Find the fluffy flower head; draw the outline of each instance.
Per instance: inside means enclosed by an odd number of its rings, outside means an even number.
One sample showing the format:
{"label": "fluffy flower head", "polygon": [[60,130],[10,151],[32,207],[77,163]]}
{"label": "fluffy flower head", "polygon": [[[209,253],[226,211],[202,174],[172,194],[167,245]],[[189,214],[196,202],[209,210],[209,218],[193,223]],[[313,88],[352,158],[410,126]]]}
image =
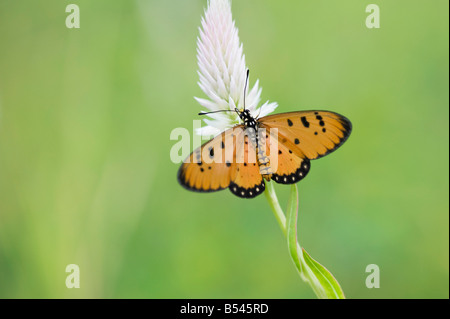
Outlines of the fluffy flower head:
{"label": "fluffy flower head", "polygon": [[[243,46],[238,37],[238,31],[232,18],[230,0],[210,0],[201,22],[200,35],[197,41],[197,55],[199,71],[199,85],[208,98],[195,98],[208,111],[243,109],[244,105],[244,90],[247,68],[243,51]],[[212,113],[204,120],[207,125],[197,130],[198,134],[205,136],[215,135],[239,123],[239,116],[234,112]],[[259,107],[262,90],[259,85],[258,79],[251,89],[247,90],[245,101],[245,108],[249,110],[252,115],[262,117],[272,112],[277,107],[277,103],[266,102]]]}

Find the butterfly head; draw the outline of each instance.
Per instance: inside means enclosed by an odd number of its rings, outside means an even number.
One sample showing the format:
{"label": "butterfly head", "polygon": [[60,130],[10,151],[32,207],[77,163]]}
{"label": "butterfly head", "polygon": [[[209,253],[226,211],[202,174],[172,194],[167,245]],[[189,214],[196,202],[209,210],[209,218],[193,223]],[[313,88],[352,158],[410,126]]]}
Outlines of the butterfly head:
{"label": "butterfly head", "polygon": [[256,125],[256,121],[255,118],[251,115],[249,110],[247,109],[240,109],[240,110],[236,108],[235,110],[238,114],[240,118],[243,122],[246,127],[253,127],[253,129]]}

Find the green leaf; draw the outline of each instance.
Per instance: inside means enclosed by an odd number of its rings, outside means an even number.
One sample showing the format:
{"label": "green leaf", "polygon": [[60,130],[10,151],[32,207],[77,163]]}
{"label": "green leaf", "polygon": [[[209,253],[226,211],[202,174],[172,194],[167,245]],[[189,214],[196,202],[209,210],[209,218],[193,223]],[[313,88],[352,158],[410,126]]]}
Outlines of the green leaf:
{"label": "green leaf", "polygon": [[319,298],[328,299],[341,299],[345,298],[344,294],[338,282],[328,270],[315,260],[298,244],[297,233],[298,203],[298,196],[297,185],[293,184],[291,188],[291,192],[287,211],[288,215],[287,222],[287,234],[288,248],[295,266],[303,280],[309,283],[313,290]]}
{"label": "green leaf", "polygon": [[309,270],[311,270],[316,279],[319,281],[320,285],[323,289],[327,299],[345,299],[344,293],[336,279],[334,277],[326,268],[316,261],[302,248],[303,258],[304,256],[304,261]]}

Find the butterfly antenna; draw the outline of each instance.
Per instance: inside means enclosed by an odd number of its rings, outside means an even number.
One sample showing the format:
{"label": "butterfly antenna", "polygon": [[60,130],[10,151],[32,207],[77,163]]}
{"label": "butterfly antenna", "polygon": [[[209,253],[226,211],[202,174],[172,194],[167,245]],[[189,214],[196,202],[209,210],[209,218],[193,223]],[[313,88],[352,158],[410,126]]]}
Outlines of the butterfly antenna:
{"label": "butterfly antenna", "polygon": [[249,77],[249,69],[247,69],[246,79],[244,89],[244,99],[243,97],[244,105],[244,111],[245,109],[245,104],[246,106],[245,102],[246,98],[246,93]]}
{"label": "butterfly antenna", "polygon": [[[226,112],[236,112],[240,113],[239,112],[237,108],[234,110],[220,110],[208,112],[201,112],[197,114],[199,115],[205,115],[213,113]],[[244,111],[245,109],[245,100],[247,88],[249,77],[249,69],[247,69],[246,79],[244,89],[244,96],[243,100],[244,104]]]}
{"label": "butterfly antenna", "polygon": [[218,111],[205,112],[201,111],[203,112],[198,113],[198,115],[205,115],[213,113],[226,112],[235,112],[235,110],[216,110]]}

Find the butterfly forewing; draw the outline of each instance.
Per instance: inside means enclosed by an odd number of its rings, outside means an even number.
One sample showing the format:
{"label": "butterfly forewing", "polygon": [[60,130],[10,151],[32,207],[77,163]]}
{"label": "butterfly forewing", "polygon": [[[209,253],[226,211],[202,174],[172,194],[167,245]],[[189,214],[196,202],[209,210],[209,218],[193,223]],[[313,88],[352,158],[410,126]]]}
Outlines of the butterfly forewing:
{"label": "butterfly forewing", "polygon": [[234,163],[236,155],[236,150],[243,147],[237,144],[243,144],[242,134],[243,130],[243,125],[239,125],[226,131],[194,150],[181,166],[178,172],[178,179],[181,185],[190,190],[202,192],[211,192],[221,190],[230,186],[232,174],[236,168]]}
{"label": "butterfly forewing", "polygon": [[351,131],[351,124],[348,119],[336,113],[325,111],[302,111],[298,112],[292,112],[272,115],[264,117],[259,120],[261,127],[269,129],[274,128],[278,129],[278,142],[288,147],[293,153],[302,158],[317,159],[330,153],[339,147],[348,137]]}

